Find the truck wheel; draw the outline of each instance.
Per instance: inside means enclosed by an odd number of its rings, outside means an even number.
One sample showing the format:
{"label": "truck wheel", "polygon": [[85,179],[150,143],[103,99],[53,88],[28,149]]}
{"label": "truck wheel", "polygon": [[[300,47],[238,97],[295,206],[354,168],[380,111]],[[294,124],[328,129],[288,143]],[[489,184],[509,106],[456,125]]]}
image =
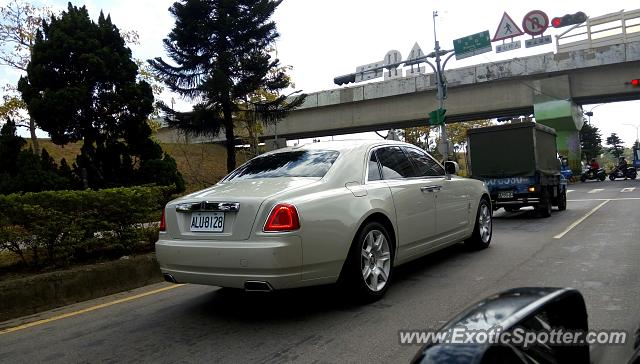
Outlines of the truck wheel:
{"label": "truck wheel", "polygon": [[546,189],[545,189],[542,195],[541,200],[537,207],[536,206],[536,211],[541,215],[539,216],[546,218],[551,216],[552,204],[550,199],[548,190]]}
{"label": "truck wheel", "polygon": [[472,235],[464,242],[467,247],[474,250],[479,250],[487,248],[491,242],[492,234],[492,212],[489,203],[486,199],[482,198],[479,204],[476,216],[474,228]]}
{"label": "truck wheel", "polygon": [[560,197],[558,199],[558,207],[559,211],[565,211],[567,207],[567,198],[566,189],[565,191],[561,193]]}

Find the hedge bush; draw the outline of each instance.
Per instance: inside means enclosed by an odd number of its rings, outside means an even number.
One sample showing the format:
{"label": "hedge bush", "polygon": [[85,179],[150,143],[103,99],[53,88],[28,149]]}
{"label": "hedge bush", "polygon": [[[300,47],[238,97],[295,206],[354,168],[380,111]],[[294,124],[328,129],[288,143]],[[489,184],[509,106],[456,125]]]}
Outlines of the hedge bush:
{"label": "hedge bush", "polygon": [[160,219],[161,209],[169,199],[175,188],[165,186],[157,187],[115,188],[111,189],[74,191],[52,191],[0,196],[0,248],[15,253],[26,266],[37,269],[47,266],[63,266],[73,263],[120,257],[151,246],[157,236],[157,223]]}

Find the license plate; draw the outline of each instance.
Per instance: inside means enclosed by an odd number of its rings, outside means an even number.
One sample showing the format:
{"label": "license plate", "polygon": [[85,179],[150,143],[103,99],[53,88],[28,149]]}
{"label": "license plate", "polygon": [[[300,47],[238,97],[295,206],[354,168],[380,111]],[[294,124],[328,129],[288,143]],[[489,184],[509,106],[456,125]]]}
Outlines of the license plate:
{"label": "license plate", "polygon": [[195,232],[222,232],[224,227],[224,218],[225,216],[223,212],[194,212],[191,216],[190,231]]}
{"label": "license plate", "polygon": [[498,198],[501,199],[510,199],[514,197],[513,191],[500,191],[502,192],[498,192]]}

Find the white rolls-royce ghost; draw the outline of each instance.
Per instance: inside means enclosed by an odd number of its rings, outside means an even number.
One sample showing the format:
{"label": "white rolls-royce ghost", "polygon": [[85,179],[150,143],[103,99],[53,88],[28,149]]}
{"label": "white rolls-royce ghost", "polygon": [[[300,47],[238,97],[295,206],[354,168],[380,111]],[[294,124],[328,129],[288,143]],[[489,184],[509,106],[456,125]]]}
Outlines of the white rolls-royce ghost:
{"label": "white rolls-royce ghost", "polygon": [[482,181],[457,177],[457,163],[446,162],[444,167],[422,149],[406,143],[393,141],[339,141],[315,143],[281,149],[258,156],[239,167],[214,186],[169,202],[163,212],[156,254],[165,279],[177,283],[190,283],[240,288],[250,291],[264,291],[341,282],[360,297],[374,299],[383,295],[392,280],[394,267],[460,241],[476,249],[488,248],[492,235],[492,218],[489,194]]}

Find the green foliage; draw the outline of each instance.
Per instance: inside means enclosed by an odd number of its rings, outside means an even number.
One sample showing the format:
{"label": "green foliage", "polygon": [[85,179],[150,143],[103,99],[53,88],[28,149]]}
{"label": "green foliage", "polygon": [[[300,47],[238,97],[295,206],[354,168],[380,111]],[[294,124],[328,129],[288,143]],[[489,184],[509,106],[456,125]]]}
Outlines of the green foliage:
{"label": "green foliage", "polygon": [[[177,22],[164,42],[165,48],[174,64],[167,63],[160,57],[148,61],[156,75],[163,80],[170,90],[191,99],[200,100],[189,113],[177,113],[165,106],[162,110],[173,117],[167,119],[169,124],[192,134],[203,135],[216,135],[224,128],[227,148],[227,170],[231,171],[236,166],[234,120],[233,115],[238,109],[238,105],[249,100],[250,96],[260,89],[271,93],[289,87],[291,82],[279,65],[279,60],[271,58],[270,47],[278,37],[275,23],[269,19],[282,0],[240,0],[236,1],[218,0],[209,1],[199,0],[182,0],[174,3],[170,10]],[[278,97],[276,101],[256,104],[260,109],[255,112],[265,120],[270,121],[282,116],[287,110],[300,104],[304,98],[302,94],[286,106],[286,96]]]}
{"label": "green foliage", "polygon": [[584,157],[588,161],[599,156],[602,152],[602,140],[600,130],[596,127],[587,122],[585,122],[580,132],[580,138],[582,153]]}
{"label": "green foliage", "polygon": [[[162,147],[150,139],[151,129],[147,122],[148,115],[153,111],[153,92],[149,84],[143,80],[138,80],[138,67],[131,57],[131,52],[117,27],[101,13],[97,23],[90,20],[86,7],[78,8],[69,3],[68,9],[59,16],[43,22],[42,29],[36,35],[26,76],[20,79],[18,87],[33,119],[45,131],[49,133],[54,143],[63,144],[82,140],[84,144],[76,161],[75,171],[84,186],[92,188],[104,188],[152,183],[157,181],[141,178],[151,174],[138,172],[140,166],[150,161],[163,159]],[[171,183],[181,184],[175,180]]]}
{"label": "green foliage", "polygon": [[165,153],[164,158],[162,159],[154,159],[143,162],[139,171],[141,180],[146,181],[154,181],[156,184],[165,186],[168,185],[174,185],[176,189],[176,192],[183,192],[185,189],[185,183],[180,172],[178,170],[176,162],[171,156]]}
{"label": "green foliage", "polygon": [[616,133],[612,133],[606,140],[606,144],[610,146],[609,150],[611,154],[615,156],[616,159],[623,155],[624,153],[624,146],[622,145],[623,141],[622,140]]}
{"label": "green foliage", "polygon": [[9,118],[14,120],[20,117],[20,111],[24,109],[26,105],[24,103],[18,96],[10,95],[3,95],[2,103],[0,103],[0,120],[5,120]]}
{"label": "green foliage", "polygon": [[38,31],[32,51],[32,56],[27,69],[27,76],[20,79],[19,89],[31,115],[42,129],[50,133],[52,140],[59,145],[81,140],[103,143],[107,139],[124,137],[124,130],[144,125],[148,114],[152,111],[153,95],[147,82],[136,83],[137,68],[131,57],[131,53],[111,19],[101,14],[97,24],[90,20],[86,7],[78,8],[69,4],[67,11],[62,13],[60,17],[52,16],[49,22],[43,22],[42,32]]}
{"label": "green foliage", "polygon": [[67,189],[72,186],[73,179],[68,166],[61,171],[45,149],[42,149],[42,153],[39,157],[31,149],[23,150],[22,148],[26,143],[23,138],[16,135],[15,124],[9,120],[0,131],[0,194],[5,194],[17,192],[35,192],[45,190],[54,190]]}
{"label": "green foliage", "polygon": [[415,145],[425,150],[429,151],[429,139],[432,129],[428,126],[419,126],[417,127],[407,128],[399,130],[399,133],[405,142]]}
{"label": "green foliage", "polygon": [[161,209],[173,193],[173,187],[136,187],[98,190],[42,192],[0,196],[0,249],[5,249],[17,255],[26,266],[36,269],[48,266],[63,266],[71,263],[97,259],[114,258],[135,252],[142,247],[146,250],[157,231],[155,224],[148,224],[159,221]]}
{"label": "green foliage", "polygon": [[22,148],[26,143],[24,139],[16,135],[16,124],[11,120],[9,119],[0,129],[0,173],[6,173],[9,175],[16,175],[18,168],[16,161]]}

